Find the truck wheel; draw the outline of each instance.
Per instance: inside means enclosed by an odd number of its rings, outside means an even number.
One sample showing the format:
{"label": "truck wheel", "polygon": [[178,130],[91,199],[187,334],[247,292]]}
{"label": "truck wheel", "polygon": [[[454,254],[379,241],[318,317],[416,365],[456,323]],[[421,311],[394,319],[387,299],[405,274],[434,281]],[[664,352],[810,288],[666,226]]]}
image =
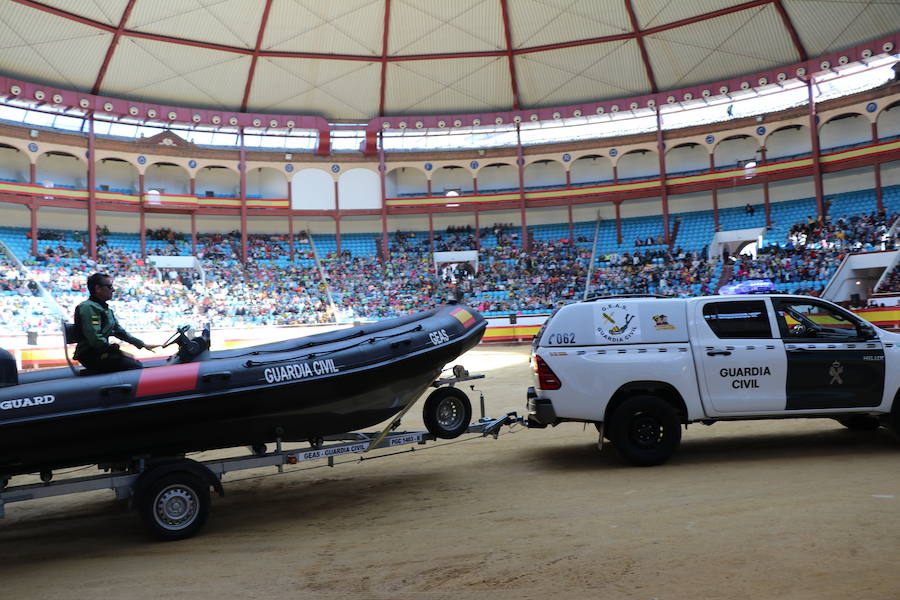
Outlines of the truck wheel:
{"label": "truck wheel", "polygon": [[855,431],[873,431],[879,428],[880,424],[880,420],[876,417],[869,415],[852,415],[854,416],[842,417],[835,419],[848,429]]}
{"label": "truck wheel", "polygon": [[184,472],[174,472],[161,477],[144,488],[137,500],[138,506],[142,520],[151,533],[163,541],[174,541],[191,537],[202,528],[208,517],[210,506],[210,496],[209,485],[193,474]]}
{"label": "truck wheel", "polygon": [[423,410],[423,420],[428,431],[436,437],[444,439],[454,439],[465,433],[469,426],[472,414],[471,402],[466,394],[457,388],[449,387],[435,389],[427,398]]}
{"label": "truck wheel", "polygon": [[656,396],[635,396],[622,403],[613,413],[608,429],[609,439],[620,457],[625,461],[638,466],[652,466],[662,464],[671,457],[680,442],[681,436],[681,428],[678,414],[672,406]]}
{"label": "truck wheel", "polygon": [[895,399],[887,424],[898,440],[900,440],[900,400]]}

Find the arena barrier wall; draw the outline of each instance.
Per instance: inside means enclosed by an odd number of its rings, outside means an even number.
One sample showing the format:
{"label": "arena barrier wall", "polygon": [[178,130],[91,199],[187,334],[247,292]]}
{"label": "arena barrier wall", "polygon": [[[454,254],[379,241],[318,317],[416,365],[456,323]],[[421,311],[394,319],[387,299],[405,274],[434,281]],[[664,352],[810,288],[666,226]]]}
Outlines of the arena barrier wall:
{"label": "arena barrier wall", "polygon": [[[350,327],[350,323],[334,325],[314,325],[233,329],[214,329],[213,334],[213,349],[240,348],[262,343],[282,340]],[[25,344],[25,336],[15,336],[0,338],[0,345],[13,353],[20,369],[29,369],[55,367],[66,365],[61,336],[53,334],[40,335],[41,346],[29,346]],[[548,313],[537,315],[512,315],[487,317],[488,326],[481,343],[517,343],[530,342],[548,317]],[[883,329],[900,330],[900,306],[861,309],[853,312]],[[137,336],[149,342],[160,342],[169,336],[169,332],[135,332]],[[134,350],[131,354],[142,360],[167,356],[168,352],[160,353]]]}

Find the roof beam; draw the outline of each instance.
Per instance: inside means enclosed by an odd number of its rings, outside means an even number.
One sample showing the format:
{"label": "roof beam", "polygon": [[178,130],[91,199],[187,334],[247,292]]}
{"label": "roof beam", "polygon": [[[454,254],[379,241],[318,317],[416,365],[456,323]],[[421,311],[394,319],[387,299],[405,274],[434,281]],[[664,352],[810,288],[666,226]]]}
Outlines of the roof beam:
{"label": "roof beam", "polygon": [[808,60],[808,55],[790,18],[783,4],[782,0],[773,0],[773,4],[781,17],[782,21],[790,36],[796,50],[802,62]]}
{"label": "roof beam", "polygon": [[658,89],[654,74],[644,42],[643,38],[643,34],[640,29],[633,6],[632,0],[624,0],[625,6],[627,11],[634,35],[636,39],[644,66],[647,78],[651,88],[651,93],[657,93]]}
{"label": "roof beam", "polygon": [[93,87],[91,93],[95,95],[99,93],[105,74],[110,63],[116,47],[125,28],[125,25],[130,15],[135,4],[136,0],[129,0],[124,10],[118,26],[115,32],[103,62],[99,70],[97,78]]}
{"label": "roof beam", "polygon": [[385,7],[383,23],[383,37],[382,42],[381,65],[380,85],[379,96],[379,116],[384,116],[385,112],[386,80],[386,76],[388,61],[388,42],[391,2],[391,0],[385,0]]}
{"label": "roof beam", "polygon": [[260,53],[261,46],[269,16],[272,0],[266,0],[258,32],[257,38],[252,57],[241,105],[241,111],[245,113],[247,105],[257,63]]}
{"label": "roof beam", "polygon": [[[777,0],[752,0],[743,3],[635,32],[626,32],[611,35],[537,46],[513,49],[507,44],[507,50],[386,56],[384,61],[391,62],[464,58],[516,56],[525,54],[626,40],[654,34],[734,13],[774,3],[778,6]],[[310,52],[272,51],[255,51],[247,48],[188,39],[127,29],[123,29],[121,35],[155,41],[208,49],[242,55],[281,58],[299,58],[375,62],[379,62],[380,58],[376,55],[333,54]],[[108,32],[115,34],[118,29],[105,23],[90,19],[32,0],[11,0],[17,3],[31,8]],[[506,0],[501,0],[502,6],[506,7]]]}
{"label": "roof beam", "polygon": [[507,0],[500,0],[506,45],[506,53],[510,75],[513,101],[512,106],[512,110],[520,110],[520,106],[519,97],[514,55],[511,38],[511,32]]}

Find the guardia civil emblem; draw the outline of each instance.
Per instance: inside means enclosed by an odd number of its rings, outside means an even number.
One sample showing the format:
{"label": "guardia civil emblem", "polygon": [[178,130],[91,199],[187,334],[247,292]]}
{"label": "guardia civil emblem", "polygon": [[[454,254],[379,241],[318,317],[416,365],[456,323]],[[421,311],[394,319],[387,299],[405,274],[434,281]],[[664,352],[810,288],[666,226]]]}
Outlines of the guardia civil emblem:
{"label": "guardia civil emblem", "polygon": [[843,375],[844,368],[839,361],[834,361],[831,365],[829,370],[829,374],[831,377],[829,384],[830,385],[838,384],[839,385],[843,384],[842,373]]}
{"label": "guardia civil emblem", "polygon": [[608,341],[616,343],[626,342],[635,336],[638,331],[638,324],[635,311],[625,303],[601,304],[598,309],[599,315],[597,322],[597,332]]}

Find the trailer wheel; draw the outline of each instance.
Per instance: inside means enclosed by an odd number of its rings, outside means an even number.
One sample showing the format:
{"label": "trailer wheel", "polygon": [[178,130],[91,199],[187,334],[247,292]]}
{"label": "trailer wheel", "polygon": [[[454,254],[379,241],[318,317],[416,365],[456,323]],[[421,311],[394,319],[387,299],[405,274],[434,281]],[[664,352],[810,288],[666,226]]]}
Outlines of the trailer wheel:
{"label": "trailer wheel", "polygon": [[841,424],[847,428],[854,431],[874,431],[878,429],[881,423],[878,418],[870,415],[855,415],[853,416],[837,418],[836,420]]}
{"label": "trailer wheel", "polygon": [[681,439],[681,430],[679,418],[675,409],[663,400],[654,396],[635,396],[622,403],[613,413],[608,431],[610,441],[622,459],[637,466],[652,466],[662,464],[673,455]]}
{"label": "trailer wheel", "polygon": [[210,498],[209,485],[193,474],[185,472],[174,472],[165,475],[147,485],[141,492],[137,501],[142,520],[151,533],[163,541],[174,541],[192,537],[202,528],[208,517],[210,506]]}
{"label": "trailer wheel", "polygon": [[435,389],[427,398],[423,410],[423,418],[427,430],[436,437],[444,439],[454,439],[465,433],[469,426],[472,414],[471,402],[466,394],[457,388],[449,387]]}

